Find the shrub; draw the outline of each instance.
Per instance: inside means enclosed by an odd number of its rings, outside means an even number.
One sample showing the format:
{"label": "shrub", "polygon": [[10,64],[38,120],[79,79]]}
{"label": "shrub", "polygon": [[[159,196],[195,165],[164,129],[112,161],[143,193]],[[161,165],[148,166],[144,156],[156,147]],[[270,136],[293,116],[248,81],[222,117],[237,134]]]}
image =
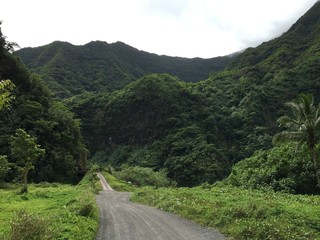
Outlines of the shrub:
{"label": "shrub", "polygon": [[124,181],[130,182],[135,185],[140,186],[148,186],[163,187],[167,187],[175,184],[167,178],[166,173],[164,170],[157,172],[154,171],[150,168],[139,167],[135,166],[136,167],[125,167],[120,171],[115,174],[117,178],[118,178]]}
{"label": "shrub", "polygon": [[316,187],[316,182],[311,162],[308,160],[309,156],[305,149],[300,150],[299,152],[295,151],[296,145],[291,143],[275,147],[269,150],[261,151],[257,151],[252,157],[242,160],[234,166],[230,175],[225,182],[234,186],[241,186],[246,188],[257,189],[270,188],[276,191],[281,191],[293,193],[312,194],[320,192]]}
{"label": "shrub", "polygon": [[91,217],[95,215],[96,208],[95,207],[93,203],[91,202],[86,202],[82,201],[80,204],[79,213],[80,216],[89,217]]}
{"label": "shrub", "polygon": [[71,200],[67,203],[68,208],[73,214],[77,216],[81,216],[90,218],[95,219],[97,216],[97,209],[94,201],[93,194],[91,191],[83,191],[81,196],[78,197]]}
{"label": "shrub", "polygon": [[36,240],[53,239],[50,235],[49,226],[48,221],[34,214],[27,213],[24,209],[15,213],[11,223],[11,230],[10,234],[9,239],[14,240]]}

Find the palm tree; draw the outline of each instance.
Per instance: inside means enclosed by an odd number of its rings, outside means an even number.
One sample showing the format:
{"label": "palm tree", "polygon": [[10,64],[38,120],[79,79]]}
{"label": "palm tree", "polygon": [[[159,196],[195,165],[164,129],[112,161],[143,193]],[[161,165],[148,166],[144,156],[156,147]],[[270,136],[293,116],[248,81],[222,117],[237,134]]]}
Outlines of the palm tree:
{"label": "palm tree", "polygon": [[293,117],[285,116],[280,117],[277,121],[280,127],[286,127],[288,130],[282,132],[275,135],[273,141],[275,143],[282,141],[294,141],[298,143],[297,148],[305,143],[310,153],[317,181],[317,187],[320,187],[320,182],[319,171],[316,148],[316,144],[318,143],[319,137],[317,129],[319,125],[320,121],[320,103],[317,108],[314,104],[314,98],[312,94],[301,94],[296,101],[286,103],[286,105],[290,107],[293,113]]}

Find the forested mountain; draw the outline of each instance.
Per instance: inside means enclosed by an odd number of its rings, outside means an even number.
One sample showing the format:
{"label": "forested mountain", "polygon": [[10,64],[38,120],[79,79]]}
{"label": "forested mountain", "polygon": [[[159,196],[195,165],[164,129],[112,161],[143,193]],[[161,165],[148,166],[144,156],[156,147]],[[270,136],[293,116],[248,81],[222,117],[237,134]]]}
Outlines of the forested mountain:
{"label": "forested mountain", "polygon": [[[181,185],[196,184],[205,181],[212,182],[226,175],[232,164],[252,155],[257,150],[272,148],[272,138],[279,130],[276,123],[277,118],[288,111],[284,103],[293,99],[300,93],[314,93],[317,102],[320,98],[319,82],[320,74],[319,66],[320,14],[320,3],[318,3],[292,26],[289,31],[278,38],[254,48],[249,48],[237,57],[222,71],[212,74],[208,80],[197,83],[182,83],[177,79],[164,75],[153,75],[140,79],[121,90],[108,94],[85,94],[74,97],[66,101],[83,121],[84,134],[93,153],[97,153],[94,159],[108,162],[116,166],[126,163],[167,169],[170,176]],[[210,176],[205,179],[198,176]]]}
{"label": "forested mountain", "polygon": [[276,119],[287,111],[284,103],[291,100],[301,93],[313,93],[317,103],[320,97],[320,3],[318,2],[285,33],[280,37],[271,41],[264,43],[256,48],[249,48],[232,61],[225,70],[212,75],[208,80],[197,85],[198,90],[206,95],[208,100],[212,102],[216,116],[219,116],[221,124],[220,129],[223,130],[223,135],[231,147],[231,151],[234,159],[239,160],[251,155],[256,150],[271,147],[270,137],[277,131]]}
{"label": "forested mountain", "polygon": [[[225,177],[230,173],[232,165],[246,158],[245,163],[235,168],[239,172],[244,172],[252,162],[251,177],[264,162],[263,174],[269,175],[257,185],[263,185],[266,178],[274,183],[275,189],[288,189],[299,192],[316,192],[310,181],[314,176],[307,166],[299,173],[297,166],[304,164],[297,158],[292,166],[283,170],[275,159],[281,159],[281,164],[290,161],[292,147],[281,147],[273,148],[272,139],[275,134],[280,131],[276,122],[277,118],[289,112],[284,103],[295,98],[301,93],[312,93],[318,103],[320,99],[320,2],[318,2],[285,33],[278,38],[262,44],[256,48],[250,48],[234,57],[223,70],[204,64],[212,60],[183,60],[193,65],[199,65],[208,70],[204,75],[192,70],[183,72],[190,77],[176,73],[179,65],[165,61],[159,65],[151,59],[172,59],[143,53],[131,48],[131,54],[113,50],[113,59],[108,64],[118,66],[109,72],[103,72],[96,61],[92,66],[90,61],[81,61],[76,58],[69,59],[68,56],[81,56],[80,59],[100,59],[104,69],[106,63],[99,58],[102,56],[100,45],[115,49],[129,48],[121,43],[110,45],[100,42],[94,42],[81,47],[76,47],[69,44],[57,42],[40,48],[30,49],[23,49],[17,52],[32,70],[44,75],[50,87],[62,98],[85,90],[89,91],[65,99],[64,103],[71,108],[82,121],[83,134],[91,152],[92,160],[110,164],[117,168],[124,164],[145,166],[157,169],[166,169],[168,175],[180,185],[187,186],[216,181]],[[60,45],[66,45],[75,52],[66,54]],[[186,81],[201,80],[208,72],[212,73],[207,80],[191,83]],[[100,49],[83,55],[84,49],[89,47]],[[220,65],[221,69],[230,59],[220,58],[225,62]],[[60,47],[60,51],[52,51],[53,46]],[[233,174],[233,182],[241,181]],[[75,71],[69,65],[77,66],[79,70]],[[139,55],[150,56],[147,61]],[[109,76],[108,85],[104,85],[106,77]],[[253,154],[258,150],[263,152],[257,155]],[[161,72],[170,73],[180,78],[175,77]],[[159,73],[143,76],[145,73]],[[300,182],[300,186],[292,184]]]}
{"label": "forested mountain", "polygon": [[202,94],[194,91],[190,85],[176,78],[166,74],[153,74],[144,77],[130,84],[123,89],[114,92],[110,94],[100,93],[89,93],[76,96],[64,101],[83,120],[83,132],[90,150],[94,154],[93,161],[106,162],[117,168],[123,164],[138,165],[146,167],[151,167],[158,170],[163,168],[167,170],[169,176],[183,186],[197,185],[203,182],[213,182],[225,176],[231,166],[220,141],[220,137],[216,130],[216,122],[211,107]]}
{"label": "forested mountain", "polygon": [[[0,28],[0,80],[11,80],[15,86],[12,91],[12,95],[16,98],[11,102],[10,108],[0,109],[0,153],[1,157],[0,166],[2,173],[7,173],[5,177],[9,181],[16,180],[20,180],[21,169],[24,168],[19,164],[27,164],[23,162],[22,163],[13,155],[12,138],[16,132],[22,132],[22,129],[31,135],[45,152],[39,160],[35,162],[33,170],[32,165],[28,166],[31,172],[29,177],[35,181],[52,181],[75,182],[86,172],[86,155],[87,151],[83,143],[81,134],[79,120],[74,119],[74,114],[69,111],[63,104],[54,101],[50,96],[50,92],[43,84],[40,78],[30,73],[16,56],[11,53],[11,44],[6,42],[5,38],[2,34]],[[31,149],[27,149],[22,155],[27,153]]]}
{"label": "forested mountain", "polygon": [[[285,103],[294,99],[301,93],[312,93],[315,97],[315,102],[319,103],[320,97],[320,2],[318,2],[287,31],[281,37],[265,43],[256,48],[248,49],[231,62],[225,70],[212,75],[207,81],[196,84],[196,89],[206,95],[208,101],[210,101],[216,117],[219,131],[229,149],[232,160],[236,162],[240,160],[251,156],[255,151],[272,148],[271,140],[275,133],[281,131],[277,126],[276,119],[285,114],[291,115]],[[294,146],[284,146],[261,152],[256,154],[234,169],[233,179],[247,186],[254,187],[268,185],[277,190],[286,190],[300,192],[320,192],[316,187],[315,174],[310,169],[310,157],[307,153],[302,157],[294,157]]]}
{"label": "forested mountain", "polygon": [[192,59],[175,57],[161,56],[140,51],[121,42],[110,44],[99,41],[91,42],[83,46],[75,46],[65,42],[59,42],[57,41],[45,46],[34,48],[28,48],[22,49],[16,52],[30,70],[43,76],[44,80],[55,95],[61,98],[68,97],[78,94],[84,91],[95,91],[104,92],[119,89],[134,80],[150,73],[167,73],[178,77],[182,80],[188,82],[193,82],[206,79],[210,73],[223,69],[231,60],[233,56],[220,57],[209,59],[204,59],[196,58]]}

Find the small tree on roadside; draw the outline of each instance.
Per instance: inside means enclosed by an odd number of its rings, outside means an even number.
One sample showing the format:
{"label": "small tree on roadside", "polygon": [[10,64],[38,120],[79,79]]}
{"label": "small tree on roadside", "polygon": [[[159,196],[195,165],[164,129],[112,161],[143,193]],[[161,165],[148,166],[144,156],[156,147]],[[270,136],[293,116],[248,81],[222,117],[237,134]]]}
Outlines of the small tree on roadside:
{"label": "small tree on roadside", "polygon": [[320,188],[319,164],[318,163],[316,146],[319,140],[319,133],[318,129],[320,124],[320,104],[316,107],[314,104],[314,99],[313,95],[309,94],[301,94],[296,101],[286,103],[286,105],[290,107],[293,113],[293,117],[285,116],[280,117],[277,121],[280,127],[284,127],[288,129],[284,131],[275,135],[273,142],[275,143],[283,141],[294,141],[298,143],[297,147],[301,146],[301,144],[306,144],[311,156],[317,182],[317,187]]}
{"label": "small tree on roadside", "polygon": [[27,179],[29,171],[34,168],[34,164],[37,159],[45,154],[45,150],[41,148],[36,142],[36,139],[32,137],[26,132],[22,129],[17,129],[16,134],[12,138],[11,145],[11,149],[12,157],[15,159],[18,170],[20,172],[23,184],[22,186],[21,193],[24,193],[28,191],[28,181]]}

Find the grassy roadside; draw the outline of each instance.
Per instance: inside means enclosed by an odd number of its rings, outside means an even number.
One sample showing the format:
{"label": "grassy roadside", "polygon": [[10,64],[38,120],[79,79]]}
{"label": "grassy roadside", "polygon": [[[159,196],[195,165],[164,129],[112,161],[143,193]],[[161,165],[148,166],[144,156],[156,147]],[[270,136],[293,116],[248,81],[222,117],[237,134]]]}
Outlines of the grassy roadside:
{"label": "grassy roadside", "polygon": [[176,213],[184,217],[195,221],[204,226],[215,227],[232,239],[280,239],[301,240],[320,239],[320,196],[305,196],[280,193],[256,191],[250,191],[238,188],[224,187],[213,187],[209,185],[205,187],[189,188],[162,188],[158,189],[144,188],[140,189],[133,194],[132,201],[157,207],[163,210]]}
{"label": "grassy roadside", "polygon": [[[46,239],[55,239],[59,240],[66,239],[72,240],[85,239],[94,239],[98,226],[98,215],[95,203],[95,194],[94,189],[97,181],[93,174],[89,174],[76,186],[71,185],[42,183],[43,184],[30,184],[28,194],[17,195],[17,190],[12,190],[0,189],[0,239],[10,239],[10,235],[13,219],[20,221],[17,227],[23,228],[22,224],[27,221],[35,222],[35,225],[42,223],[41,228],[45,229]],[[21,220],[21,210],[24,213]],[[32,228],[26,227],[30,230]]]}

